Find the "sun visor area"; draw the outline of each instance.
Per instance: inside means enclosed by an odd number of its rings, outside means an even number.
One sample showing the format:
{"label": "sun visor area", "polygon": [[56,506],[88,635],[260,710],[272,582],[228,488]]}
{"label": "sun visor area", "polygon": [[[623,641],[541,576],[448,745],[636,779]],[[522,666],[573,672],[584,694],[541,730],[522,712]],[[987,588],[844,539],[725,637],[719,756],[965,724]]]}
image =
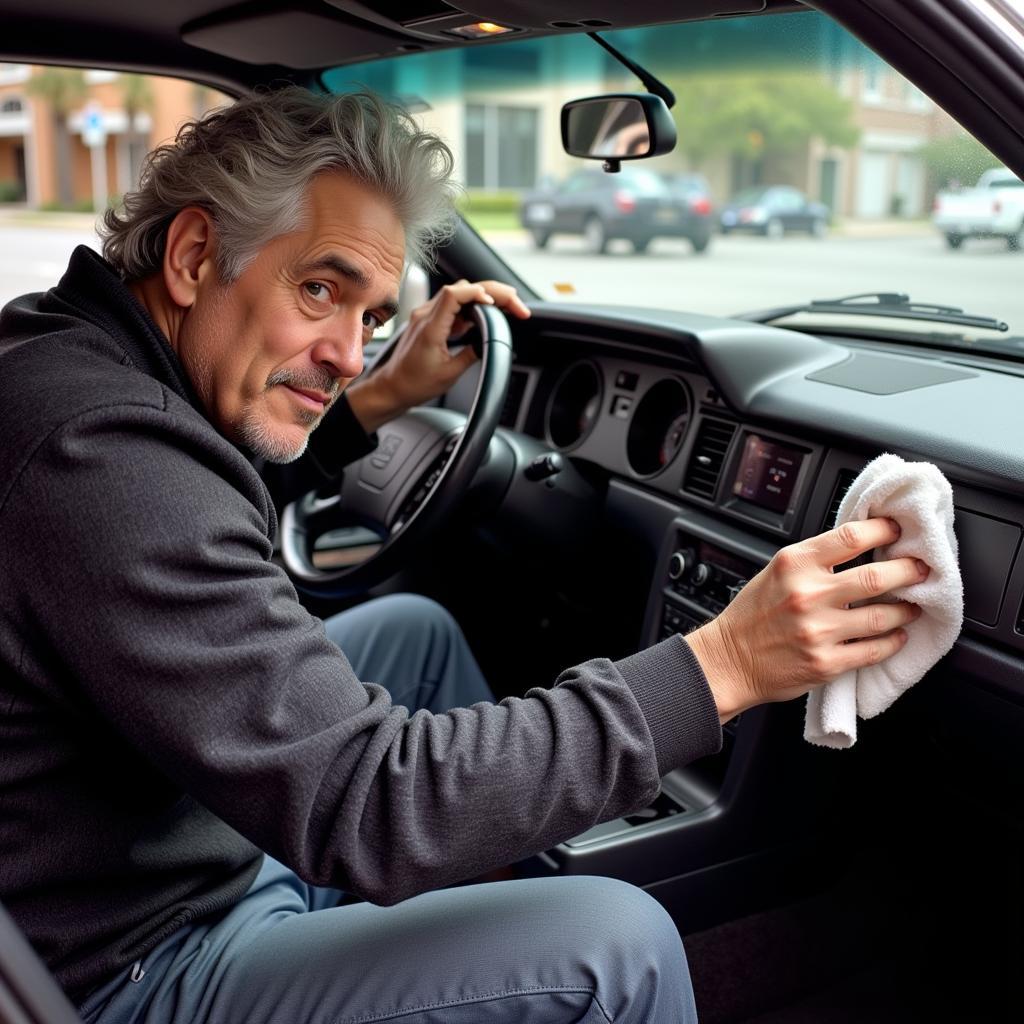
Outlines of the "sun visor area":
{"label": "sun visor area", "polygon": [[188,45],[253,65],[276,64],[299,69],[314,69],[341,63],[368,60],[402,51],[405,43],[413,41],[376,25],[354,24],[325,6],[323,14],[310,9],[283,8],[278,10],[235,8],[183,25],[181,36]]}

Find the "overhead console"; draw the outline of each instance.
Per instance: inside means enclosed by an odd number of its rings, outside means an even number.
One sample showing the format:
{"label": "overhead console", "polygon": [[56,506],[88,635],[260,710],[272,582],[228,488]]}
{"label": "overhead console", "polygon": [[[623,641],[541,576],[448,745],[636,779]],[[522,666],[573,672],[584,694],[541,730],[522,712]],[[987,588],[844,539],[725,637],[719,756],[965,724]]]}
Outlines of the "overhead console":
{"label": "overhead console", "polygon": [[[477,46],[519,37],[539,37],[566,31],[591,31],[630,27],[663,20],[663,5],[657,0],[638,0],[626,5],[614,0],[563,0],[554,19],[550,4],[538,0],[518,0],[492,5],[485,0],[384,0],[370,3],[357,0],[326,0],[322,3],[299,5],[288,3],[226,4],[182,25],[181,38],[191,46],[247,64],[308,69],[364,61],[406,53],[466,45]],[[800,4],[761,0],[691,0],[686,9],[674,12],[678,20],[694,20],[717,16],[765,13],[767,8],[798,8]]]}

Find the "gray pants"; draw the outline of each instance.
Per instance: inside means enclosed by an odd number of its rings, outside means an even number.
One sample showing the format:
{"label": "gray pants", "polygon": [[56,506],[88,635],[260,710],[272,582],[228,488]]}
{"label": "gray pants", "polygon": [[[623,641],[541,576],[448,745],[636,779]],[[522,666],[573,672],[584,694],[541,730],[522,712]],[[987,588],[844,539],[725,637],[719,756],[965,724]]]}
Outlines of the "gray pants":
{"label": "gray pants", "polygon": [[[488,1024],[500,1022],[609,1022],[661,1024],[697,1021],[684,952],[673,922],[657,902],[633,886],[606,878],[570,877],[488,883],[426,893],[388,909],[363,903],[337,907],[340,892],[308,886],[286,867],[268,858],[246,897],[225,915],[182,929],[137,965],[91,994],[80,1009],[89,1024],[123,1024],[146,1021],[156,1024],[377,1024]],[[440,606],[423,598],[404,595],[375,600],[328,620],[327,633],[344,649],[359,677],[390,687],[396,702],[437,711],[493,698],[455,622]]]}

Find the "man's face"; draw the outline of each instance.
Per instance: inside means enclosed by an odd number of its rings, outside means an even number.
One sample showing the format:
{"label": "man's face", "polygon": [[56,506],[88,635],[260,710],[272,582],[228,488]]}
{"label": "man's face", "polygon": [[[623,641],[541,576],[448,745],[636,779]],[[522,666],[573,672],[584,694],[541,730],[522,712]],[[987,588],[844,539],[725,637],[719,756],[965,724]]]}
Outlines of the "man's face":
{"label": "man's face", "polygon": [[376,327],[395,314],[403,265],[405,232],[388,201],[347,176],[331,172],[317,177],[308,190],[305,227],[269,242],[238,279],[226,286],[212,279],[201,287],[183,326],[177,351],[212,421],[227,436],[273,462],[289,462],[304,452],[310,434],[347,384],[362,371],[362,349]]}

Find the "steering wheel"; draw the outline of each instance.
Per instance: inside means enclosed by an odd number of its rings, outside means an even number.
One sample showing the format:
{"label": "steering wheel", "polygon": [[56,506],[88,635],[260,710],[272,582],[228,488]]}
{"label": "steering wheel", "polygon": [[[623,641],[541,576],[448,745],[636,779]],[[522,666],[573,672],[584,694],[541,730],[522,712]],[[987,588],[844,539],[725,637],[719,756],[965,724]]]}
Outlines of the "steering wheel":
{"label": "steering wheel", "polygon": [[[412,552],[448,516],[462,498],[483,461],[502,412],[512,364],[511,332],[506,317],[494,306],[471,304],[461,310],[479,330],[480,375],[469,416],[441,408],[423,407],[412,409],[379,428],[379,447],[345,469],[338,493],[325,498],[313,491],[284,508],[281,521],[281,550],[283,562],[297,588],[315,597],[336,598],[358,594],[392,576]],[[375,553],[356,565],[324,570],[313,563],[314,542],[329,530],[355,523],[368,528],[383,541]],[[398,341],[397,335],[378,357],[371,374],[392,356]]]}

